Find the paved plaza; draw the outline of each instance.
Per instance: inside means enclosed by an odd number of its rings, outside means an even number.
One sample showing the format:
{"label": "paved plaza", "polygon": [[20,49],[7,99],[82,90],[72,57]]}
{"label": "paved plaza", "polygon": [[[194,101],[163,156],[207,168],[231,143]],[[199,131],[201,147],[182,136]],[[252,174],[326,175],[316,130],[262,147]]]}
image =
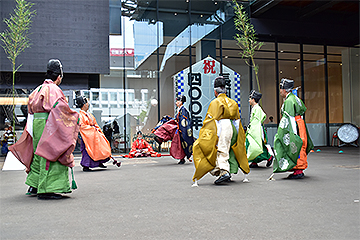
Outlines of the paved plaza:
{"label": "paved plaza", "polygon": [[266,168],[263,162],[260,168],[252,169],[249,177],[250,183],[242,183],[243,174],[232,175],[233,182],[219,186],[213,184],[215,178],[208,174],[199,181],[199,187],[191,187],[194,170],[193,162],[178,166],[177,161],[168,156],[156,158],[123,159],[121,168],[114,167],[111,162],[107,163],[108,168],[84,173],[79,165],[80,156],[76,156],[75,178],[78,188],[66,198],[59,200],[39,200],[35,197],[24,195],[28,188],[24,183],[26,176],[24,171],[0,171],[0,239],[180,239],[338,239],[360,239],[360,213],[359,209],[360,187],[359,175],[360,165],[359,147],[342,147],[343,153],[339,154],[339,148],[324,148],[310,154],[308,159],[309,167],[305,172],[306,178],[298,180],[286,180],[287,173],[274,175],[274,181],[266,181],[272,172],[272,168]]}

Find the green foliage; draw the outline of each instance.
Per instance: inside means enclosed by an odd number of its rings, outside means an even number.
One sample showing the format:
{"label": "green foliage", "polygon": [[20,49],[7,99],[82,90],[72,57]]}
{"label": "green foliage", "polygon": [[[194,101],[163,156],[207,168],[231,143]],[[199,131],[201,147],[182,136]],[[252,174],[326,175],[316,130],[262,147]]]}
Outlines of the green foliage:
{"label": "green foliage", "polygon": [[1,33],[0,34],[0,38],[2,43],[2,46],[6,54],[12,65],[13,85],[13,127],[14,135],[16,138],[15,131],[15,74],[22,65],[21,63],[17,68],[16,65],[16,58],[27,48],[31,47],[29,36],[29,30],[31,26],[32,21],[32,17],[36,14],[36,10],[31,11],[31,7],[35,4],[22,0],[16,0],[16,7],[13,14],[10,14],[10,18],[3,20],[6,25],[8,29]]}
{"label": "green foliage", "polygon": [[13,65],[13,70],[17,71],[21,66],[21,65],[16,68],[15,63],[18,56],[27,48],[31,47],[29,36],[29,30],[31,26],[32,20],[31,22],[32,17],[36,14],[36,10],[32,11],[30,10],[33,4],[24,0],[16,0],[17,5],[14,10],[14,14],[10,14],[10,18],[3,20],[8,28],[4,32],[0,33],[1,40],[3,44],[2,46],[9,59]]}
{"label": "green foliage", "polygon": [[143,111],[139,114],[138,119],[142,122],[144,122],[144,118],[145,119],[147,115],[146,111],[142,110]]}
{"label": "green foliage", "polygon": [[260,87],[258,79],[258,69],[259,71],[258,65],[255,64],[254,60],[255,52],[261,48],[264,42],[256,42],[256,34],[255,30],[253,26],[250,22],[250,20],[243,6],[238,4],[235,0],[233,0],[235,16],[234,20],[235,28],[240,32],[234,37],[240,49],[240,53],[241,57],[245,60],[246,64],[253,67],[257,81],[258,89],[260,93]]}

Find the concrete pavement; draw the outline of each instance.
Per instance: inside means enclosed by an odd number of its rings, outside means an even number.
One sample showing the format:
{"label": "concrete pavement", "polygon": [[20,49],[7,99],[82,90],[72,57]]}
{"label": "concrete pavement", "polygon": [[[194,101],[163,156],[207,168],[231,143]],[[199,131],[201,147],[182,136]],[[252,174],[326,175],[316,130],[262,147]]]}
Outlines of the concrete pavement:
{"label": "concrete pavement", "polygon": [[339,148],[320,148],[321,152],[314,152],[309,155],[309,168],[305,172],[306,178],[298,180],[284,180],[287,174],[275,174],[275,181],[266,181],[272,172],[272,168],[266,168],[263,162],[260,168],[251,170],[248,183],[242,183],[243,173],[233,175],[231,183],[221,186],[213,185],[215,178],[208,174],[199,181],[199,187],[191,187],[194,169],[193,164],[188,162],[184,165],[180,165],[170,157],[131,159],[124,159],[121,169],[108,162],[106,170],[98,170],[91,172],[83,172],[76,159],[75,178],[78,188],[67,198],[59,200],[39,200],[25,195],[27,187],[24,183],[26,175],[23,171],[0,171],[0,239],[7,239],[360,239],[359,177],[360,163],[359,148],[343,147],[344,154],[338,154]]}

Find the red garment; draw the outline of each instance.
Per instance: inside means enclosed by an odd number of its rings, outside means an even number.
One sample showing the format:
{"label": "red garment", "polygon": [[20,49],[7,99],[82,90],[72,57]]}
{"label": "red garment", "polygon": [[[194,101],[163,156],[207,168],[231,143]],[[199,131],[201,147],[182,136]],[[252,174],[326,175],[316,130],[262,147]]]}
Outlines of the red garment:
{"label": "red garment", "polygon": [[295,116],[295,120],[296,120],[299,131],[300,138],[302,139],[303,143],[302,148],[301,146],[300,156],[297,161],[297,165],[293,168],[293,170],[297,169],[302,170],[306,169],[308,165],[307,160],[307,155],[306,151],[307,147],[307,136],[305,123],[301,116]]}
{"label": "red garment", "polygon": [[178,126],[177,122],[173,119],[165,123],[157,129],[154,133],[154,134],[160,138],[162,138],[164,142],[168,141],[173,139],[175,132],[178,128]]}
{"label": "red garment", "polygon": [[180,136],[178,129],[178,123],[173,119],[160,126],[154,133],[154,134],[160,138],[162,138],[164,142],[171,140],[172,140],[171,144],[170,153],[171,156],[176,159],[182,159],[186,156],[184,151],[181,145],[181,141]]}
{"label": "red garment", "polygon": [[154,157],[160,157],[161,155],[153,150],[149,143],[146,140],[142,139],[137,139],[133,142],[131,150],[128,155],[124,156],[127,157],[131,157],[129,158],[138,157],[145,156],[145,157],[149,156]]}

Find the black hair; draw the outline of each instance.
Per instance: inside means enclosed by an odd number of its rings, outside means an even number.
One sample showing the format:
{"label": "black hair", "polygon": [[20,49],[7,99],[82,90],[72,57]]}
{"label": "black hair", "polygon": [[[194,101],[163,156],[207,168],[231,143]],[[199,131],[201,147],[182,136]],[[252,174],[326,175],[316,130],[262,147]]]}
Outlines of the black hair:
{"label": "black hair", "polygon": [[52,71],[48,70],[46,74],[45,73],[45,78],[48,79],[52,79],[50,80],[55,81],[58,77],[60,74],[58,73],[56,73]]}

